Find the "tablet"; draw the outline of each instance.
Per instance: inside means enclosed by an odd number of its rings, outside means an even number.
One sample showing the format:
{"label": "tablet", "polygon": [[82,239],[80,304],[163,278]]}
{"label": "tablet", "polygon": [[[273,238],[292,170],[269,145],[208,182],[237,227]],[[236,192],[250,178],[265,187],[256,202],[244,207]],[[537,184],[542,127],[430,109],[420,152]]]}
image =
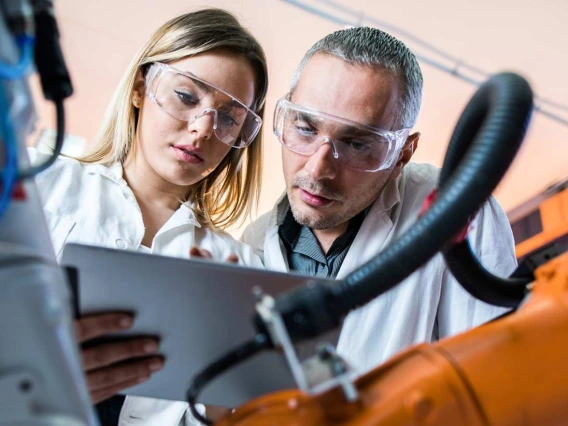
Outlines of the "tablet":
{"label": "tablet", "polygon": [[[260,286],[265,293],[275,295],[306,283],[313,277],[250,268],[207,260],[191,260],[113,249],[74,244],[67,244],[64,248],[61,260],[62,265],[78,268],[78,302],[80,315],[109,311],[126,311],[135,313],[134,328],[115,337],[138,335],[155,335],[160,337],[160,353],[165,356],[166,362],[162,370],[152,375],[149,381],[126,390],[125,394],[183,401],[190,379],[210,363],[255,335],[252,319],[255,309],[254,288]],[[258,355],[215,379],[203,392],[200,401],[206,404],[234,407],[260,395],[279,390],[296,387],[284,357],[274,351],[268,351]],[[297,348],[301,359],[313,354],[317,345],[324,342],[337,343],[339,332],[337,331],[316,340],[303,343]]]}

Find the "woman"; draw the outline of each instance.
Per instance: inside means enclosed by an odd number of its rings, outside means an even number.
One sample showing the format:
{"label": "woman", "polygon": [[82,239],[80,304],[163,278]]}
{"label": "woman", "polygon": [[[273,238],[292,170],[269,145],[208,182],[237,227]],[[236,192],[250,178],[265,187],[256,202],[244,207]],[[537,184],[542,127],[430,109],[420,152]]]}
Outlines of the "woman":
{"label": "woman", "polygon": [[[156,31],[130,64],[110,104],[99,135],[86,154],[80,159],[62,159],[36,179],[58,256],[65,242],[74,242],[176,256],[187,257],[194,246],[220,261],[235,255],[240,263],[261,266],[260,261],[249,248],[221,231],[249,212],[260,191],[261,153],[260,129],[267,86],[267,68],[264,54],[258,42],[227,11],[208,9],[175,17]],[[81,352],[93,402],[103,401],[121,390],[148,379],[151,374],[162,367],[163,360],[157,356],[158,342],[153,339],[135,339],[128,342],[91,346]],[[178,424],[184,416],[186,404],[127,397],[121,415],[121,423]],[[118,314],[104,314],[77,321],[79,341],[84,341],[130,327],[133,318]]]}

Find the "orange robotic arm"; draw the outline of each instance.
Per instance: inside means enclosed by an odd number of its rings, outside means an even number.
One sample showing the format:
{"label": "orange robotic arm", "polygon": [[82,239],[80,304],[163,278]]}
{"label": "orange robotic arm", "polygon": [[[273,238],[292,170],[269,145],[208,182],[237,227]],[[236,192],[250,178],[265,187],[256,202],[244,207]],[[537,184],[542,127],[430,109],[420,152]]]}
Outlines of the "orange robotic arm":
{"label": "orange robotic arm", "polygon": [[[186,395],[195,415],[200,418],[194,405],[201,388],[212,378],[261,350],[274,347],[283,349],[298,386],[306,392],[290,391],[267,396],[246,404],[220,421],[220,426],[294,426],[457,425],[519,425],[568,424],[568,366],[562,348],[568,341],[568,253],[533,271],[536,264],[542,264],[553,251],[535,254],[509,278],[498,277],[483,268],[472,251],[466,237],[455,238],[469,218],[488,198],[512,161],[523,138],[533,105],[532,92],[525,80],[514,74],[502,74],[492,78],[477,91],[458,122],[447,151],[435,200],[414,226],[377,256],[342,280],[332,285],[317,281],[273,299],[262,295],[257,306],[257,336],[216,361],[194,378]],[[426,262],[440,249],[451,272],[463,287],[476,298],[495,305],[514,307],[526,301],[516,312],[456,337],[431,345],[416,346],[355,381],[334,352],[324,351],[307,363],[299,363],[292,344],[339,326],[341,318],[389,290]],[[532,293],[526,298],[527,287],[532,281]],[[320,381],[322,370],[332,374]]]}
{"label": "orange robotic arm", "polygon": [[530,299],[513,314],[464,333],[431,345],[420,345],[403,352],[386,363],[358,379],[355,384],[359,394],[357,401],[347,402],[342,391],[337,389],[312,397],[298,391],[292,391],[272,394],[247,403],[218,422],[218,426],[321,426],[483,425],[502,426],[537,425],[568,425],[568,362],[565,349],[568,345],[568,252],[538,268]]}

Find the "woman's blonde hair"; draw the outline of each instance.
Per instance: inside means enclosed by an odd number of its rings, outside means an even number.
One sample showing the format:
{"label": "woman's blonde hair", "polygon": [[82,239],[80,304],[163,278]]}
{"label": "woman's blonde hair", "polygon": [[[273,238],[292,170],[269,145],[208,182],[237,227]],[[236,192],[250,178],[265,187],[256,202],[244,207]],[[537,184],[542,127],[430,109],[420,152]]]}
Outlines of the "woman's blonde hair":
{"label": "woman's blonde hair", "polygon": [[[138,72],[145,72],[151,63],[158,62],[166,63],[208,51],[220,49],[235,54],[242,55],[251,65],[255,73],[255,96],[251,108],[263,118],[268,79],[265,55],[259,43],[229,12],[218,9],[205,9],[176,17],[166,23],[155,32],[131,62],[110,103],[95,141],[79,160],[83,162],[110,165],[118,161],[123,162],[131,149],[137,127],[138,111],[132,104],[132,94]],[[258,202],[261,184],[262,162],[262,138],[260,133],[246,149],[232,149],[213,172],[190,188],[188,200],[192,201],[194,210],[200,223],[213,227],[227,228],[249,215]]]}

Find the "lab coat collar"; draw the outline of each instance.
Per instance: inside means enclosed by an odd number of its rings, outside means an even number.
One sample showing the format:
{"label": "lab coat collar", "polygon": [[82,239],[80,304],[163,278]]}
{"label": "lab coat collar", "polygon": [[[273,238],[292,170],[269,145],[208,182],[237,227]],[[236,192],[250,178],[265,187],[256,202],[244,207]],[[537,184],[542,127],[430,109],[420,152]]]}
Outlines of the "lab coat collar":
{"label": "lab coat collar", "polygon": [[[201,226],[195,215],[193,208],[193,205],[189,200],[181,204],[179,208],[160,231],[161,234],[182,225],[190,224],[200,228]],[[85,165],[85,170],[90,174],[98,174],[123,187],[127,187],[130,192],[131,190],[123,177],[123,167],[120,162],[116,162],[110,166],[106,166],[101,164],[89,164]]]}
{"label": "lab coat collar", "polygon": [[106,166],[101,164],[86,164],[85,167],[86,172],[90,174],[98,174],[110,180],[115,183],[119,184],[126,183],[123,178],[123,168],[121,162],[116,162],[110,166]]}

